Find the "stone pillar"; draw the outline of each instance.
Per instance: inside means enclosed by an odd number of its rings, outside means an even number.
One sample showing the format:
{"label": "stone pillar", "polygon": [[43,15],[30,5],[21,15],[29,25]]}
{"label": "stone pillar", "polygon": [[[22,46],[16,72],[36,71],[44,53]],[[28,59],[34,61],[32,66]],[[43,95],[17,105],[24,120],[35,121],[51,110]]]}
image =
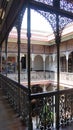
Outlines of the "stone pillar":
{"label": "stone pillar", "polygon": [[45,54],[43,54],[43,69],[45,73]]}
{"label": "stone pillar", "polygon": [[34,59],[35,55],[33,54],[31,54],[31,64],[32,72],[34,69]]}
{"label": "stone pillar", "polygon": [[43,68],[44,74],[44,78],[46,78],[45,66],[45,54],[43,54]]}
{"label": "stone pillar", "polygon": [[[52,56],[53,60],[53,64],[54,68],[55,68],[56,61],[55,63],[56,54],[53,54]],[[54,71],[55,71],[55,70],[54,69]]]}
{"label": "stone pillar", "polygon": [[66,61],[67,67],[66,72],[68,72],[68,63],[69,53],[71,52],[66,52]]}

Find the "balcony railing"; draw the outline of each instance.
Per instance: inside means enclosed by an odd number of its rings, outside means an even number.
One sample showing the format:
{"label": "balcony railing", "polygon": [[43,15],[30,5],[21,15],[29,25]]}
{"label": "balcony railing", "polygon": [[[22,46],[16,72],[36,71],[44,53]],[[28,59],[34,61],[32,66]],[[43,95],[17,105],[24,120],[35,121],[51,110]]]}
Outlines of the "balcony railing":
{"label": "balcony railing", "polygon": [[[66,127],[72,123],[73,119],[73,89],[65,89],[67,90],[53,91],[48,92],[40,93],[31,94],[31,112],[32,124],[33,128],[31,129],[36,130],[38,128],[40,130],[52,129],[57,127],[57,126],[61,127],[66,126]],[[0,74],[0,85],[2,88],[5,95],[8,100],[8,101],[13,108],[18,114],[21,118],[24,123],[28,126],[29,110],[28,92],[28,88],[21,85],[5,76]],[[59,102],[58,104],[58,100],[59,98]],[[58,110],[58,106],[59,104],[59,108]],[[59,114],[59,118],[57,117]],[[58,123],[57,121],[58,118]]]}
{"label": "balcony railing", "polygon": [[[33,108],[32,107],[32,116],[34,116],[35,122],[36,125],[34,126],[33,127],[45,130],[48,129],[52,128],[51,129],[58,127],[57,126],[61,127],[65,126],[63,127],[70,125],[72,123],[73,119],[73,89],[70,89],[66,90],[62,90],[58,92],[57,91],[45,93],[33,94],[31,96],[32,102],[34,98],[35,103],[34,101],[35,104]],[[59,94],[59,113],[58,112],[57,109],[58,111],[57,106],[57,100]],[[57,116],[57,114],[59,114],[59,120],[59,124],[57,124],[58,122],[56,122]],[[33,126],[34,124],[34,119],[33,121]],[[33,114],[34,111],[35,114]]]}
{"label": "balcony railing", "polygon": [[[31,71],[31,81],[47,80],[49,82],[50,81],[54,83],[55,84],[57,84],[57,73],[56,72],[48,71],[45,72],[41,71]],[[63,86],[67,87],[72,88],[73,80],[73,73],[61,72],[60,73],[60,85]],[[27,72],[25,71],[21,73],[20,76],[21,83],[24,82],[28,81],[27,80]],[[18,77],[17,73],[12,73],[14,74],[8,74],[8,78],[9,77],[13,80],[18,81]]]}
{"label": "balcony railing", "polygon": [[21,85],[14,81],[13,81],[5,76],[0,74],[0,86],[2,89],[8,101],[13,108],[15,112],[16,110],[17,115],[20,117],[23,122],[25,122],[26,125],[28,120],[28,118],[27,120],[28,116],[28,104],[29,106],[28,101],[28,88],[25,87]]}

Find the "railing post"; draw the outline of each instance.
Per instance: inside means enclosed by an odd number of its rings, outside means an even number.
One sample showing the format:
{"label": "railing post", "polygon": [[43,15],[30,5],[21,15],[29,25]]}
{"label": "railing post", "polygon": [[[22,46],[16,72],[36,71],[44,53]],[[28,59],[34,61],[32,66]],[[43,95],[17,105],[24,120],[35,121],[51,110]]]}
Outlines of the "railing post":
{"label": "railing post", "polygon": [[[20,39],[21,25],[21,14],[20,16],[21,12],[20,11],[18,18],[16,22],[16,25],[15,25],[17,29],[18,39],[17,38],[18,50],[18,59],[17,57],[18,65],[18,69],[17,67],[18,71],[18,83],[20,84],[20,43],[21,43]],[[18,110],[19,108],[18,112],[20,117],[21,110],[19,109],[21,109],[20,100],[21,93],[20,90],[20,86],[18,88],[18,93],[19,97],[18,102],[19,106]]]}
{"label": "railing post", "polygon": [[59,130],[59,91],[60,77],[60,70],[59,72],[60,66],[60,62],[59,64],[60,56],[60,46],[61,38],[60,34],[59,30],[60,32],[59,27],[59,17],[60,16],[56,15],[56,34],[55,38],[57,49],[57,91],[56,104],[56,126],[57,130]]}
{"label": "railing post", "polygon": [[30,0],[28,0],[27,11],[27,30],[28,44],[28,93],[29,107],[29,123],[28,121],[29,125],[28,123],[29,127],[28,125],[28,130],[33,130],[32,126],[32,122],[31,111],[31,96],[30,83],[30,39],[31,35],[30,30]]}
{"label": "railing post", "polygon": [[5,69],[6,77],[8,72],[7,63],[7,48],[8,36],[7,36],[5,40],[5,60],[6,60],[5,65]]}
{"label": "railing post", "polygon": [[0,71],[2,74],[2,45],[1,43],[0,50]]}

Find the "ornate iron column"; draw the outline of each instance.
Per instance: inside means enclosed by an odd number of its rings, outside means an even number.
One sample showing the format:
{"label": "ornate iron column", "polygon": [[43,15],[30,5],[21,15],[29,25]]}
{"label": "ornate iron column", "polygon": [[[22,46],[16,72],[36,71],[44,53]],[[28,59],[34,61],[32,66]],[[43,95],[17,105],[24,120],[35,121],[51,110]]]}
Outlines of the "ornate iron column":
{"label": "ornate iron column", "polygon": [[2,43],[0,46],[0,71],[2,74]]}
{"label": "ornate iron column", "polygon": [[21,27],[23,16],[25,9],[25,8],[21,10],[15,23],[15,27],[17,28],[17,32],[18,36],[17,34],[18,37],[17,37],[18,51],[18,60],[17,58],[18,62],[18,83],[20,83],[20,45],[21,41],[19,40],[21,40],[20,35],[21,37]]}
{"label": "ornate iron column", "polygon": [[[17,29],[17,35],[18,33],[17,37],[18,35],[17,39],[18,49],[18,56],[17,60],[18,64],[17,62],[18,68],[17,67],[18,71],[18,82],[20,85],[20,42],[21,44],[20,39],[21,25],[21,12],[18,17],[15,25]],[[18,111],[20,117],[21,108],[20,103],[20,98],[21,94],[20,87],[18,87],[18,97],[19,95],[18,99],[19,97],[18,102],[19,106]]]}
{"label": "ornate iron column", "polygon": [[8,39],[8,35],[5,40],[5,60],[6,60],[5,65],[5,69],[6,71],[5,72],[7,77],[8,70],[7,65],[7,47]]}
{"label": "ornate iron column", "polygon": [[28,93],[29,107],[29,120],[28,124],[29,122],[28,130],[33,130],[32,126],[32,122],[31,111],[31,96],[30,83],[30,39],[31,35],[30,28],[30,0],[28,0],[27,11],[27,30],[28,44]]}
{"label": "ornate iron column", "polygon": [[[57,47],[57,91],[59,92],[60,78],[60,74],[59,70],[60,64],[59,59],[60,61],[60,47],[61,37],[59,33],[59,16],[56,16],[56,30],[57,28],[56,33],[55,40]],[[57,93],[56,101],[57,99],[56,104],[56,128],[59,129],[59,93]]]}
{"label": "ornate iron column", "polygon": [[[60,71],[59,73],[60,64],[59,59],[60,61],[60,47],[61,37],[59,29],[59,16],[60,15],[56,14],[56,24],[55,37],[55,41],[57,48],[57,93],[56,100],[55,105],[56,103],[56,126],[57,130],[59,130],[59,92],[60,78]],[[53,5],[55,7],[59,9],[60,9],[60,0],[59,1],[55,0],[54,0]]]}
{"label": "ornate iron column", "polygon": [[[72,19],[65,17],[64,17],[58,14],[60,13],[56,12],[57,13],[50,12],[45,9],[47,11],[45,12],[46,11],[37,10],[37,12],[38,12],[45,17],[45,18],[50,24],[53,30],[55,37],[55,42],[57,46],[57,89],[58,95],[56,97],[56,103],[55,101],[56,106],[55,104],[56,108],[55,110],[56,112],[56,128],[59,129],[59,121],[60,117],[59,110],[59,93],[60,89],[59,91],[60,81],[59,82],[60,78],[59,65],[60,54],[60,50],[61,36],[62,32],[64,28],[67,24],[72,22]],[[72,10],[72,6],[68,1],[68,3],[62,0],[51,0],[51,5],[59,10],[60,8],[63,9],[68,10],[66,9]],[[42,1],[44,0],[40,0],[40,2],[45,3],[50,5],[50,3],[46,0]],[[37,1],[39,0],[35,0]]]}
{"label": "ornate iron column", "polygon": [[18,83],[20,83],[20,35],[21,29],[20,16],[19,16],[17,21],[17,25],[16,25],[18,37],[17,39],[18,49],[18,56],[17,60],[18,64]]}

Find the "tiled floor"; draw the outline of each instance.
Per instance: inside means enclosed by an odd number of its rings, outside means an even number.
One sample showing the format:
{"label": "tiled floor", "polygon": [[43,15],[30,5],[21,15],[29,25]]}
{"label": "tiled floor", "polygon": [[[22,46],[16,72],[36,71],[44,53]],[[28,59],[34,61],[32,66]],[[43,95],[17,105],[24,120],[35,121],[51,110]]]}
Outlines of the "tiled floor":
{"label": "tiled floor", "polygon": [[10,105],[9,103],[8,105],[8,102],[2,94],[1,89],[0,90],[0,130],[26,130],[25,126],[21,124],[23,123],[20,122],[19,116],[18,118],[17,115],[15,113],[12,109]]}

